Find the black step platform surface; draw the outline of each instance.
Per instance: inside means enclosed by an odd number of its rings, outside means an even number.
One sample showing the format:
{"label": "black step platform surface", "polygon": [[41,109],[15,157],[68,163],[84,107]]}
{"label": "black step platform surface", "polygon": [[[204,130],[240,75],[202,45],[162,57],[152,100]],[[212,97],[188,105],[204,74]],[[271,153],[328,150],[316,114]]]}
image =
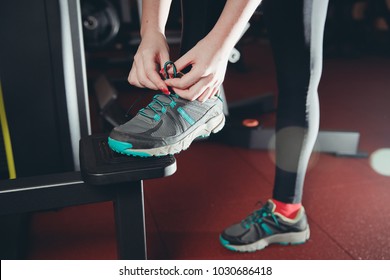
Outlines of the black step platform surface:
{"label": "black step platform surface", "polygon": [[93,135],[80,139],[80,157],[81,173],[84,181],[92,185],[101,185],[124,182],[157,178],[169,176],[175,173],[176,169],[176,161],[175,157],[171,155],[160,157],[151,157],[147,158],[127,156],[119,154],[111,150],[108,145],[107,140],[108,135]]}

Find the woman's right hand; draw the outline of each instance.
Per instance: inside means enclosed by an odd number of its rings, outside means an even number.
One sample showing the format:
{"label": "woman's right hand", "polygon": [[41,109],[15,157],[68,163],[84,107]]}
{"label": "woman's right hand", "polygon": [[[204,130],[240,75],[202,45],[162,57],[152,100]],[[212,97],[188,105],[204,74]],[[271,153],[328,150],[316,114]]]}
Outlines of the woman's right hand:
{"label": "woman's right hand", "polygon": [[165,93],[169,93],[169,90],[159,74],[160,70],[164,65],[165,62],[169,61],[169,49],[165,35],[157,31],[155,32],[147,32],[143,37],[134,58],[133,64],[128,77],[128,82],[132,85],[142,88],[148,88],[154,90],[159,90]]}

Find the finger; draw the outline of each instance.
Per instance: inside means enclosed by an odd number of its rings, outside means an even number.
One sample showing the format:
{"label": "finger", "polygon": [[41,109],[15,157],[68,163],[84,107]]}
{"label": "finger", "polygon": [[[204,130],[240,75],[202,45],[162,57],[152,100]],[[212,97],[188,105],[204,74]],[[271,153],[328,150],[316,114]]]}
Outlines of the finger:
{"label": "finger", "polygon": [[177,94],[182,98],[187,100],[192,101],[196,100],[200,94],[201,93],[193,95],[190,89],[178,89],[172,88],[176,94]]}
{"label": "finger", "polygon": [[211,88],[210,86],[210,93],[207,98],[208,99],[209,99],[217,95],[220,89],[221,85],[221,84],[217,79],[213,84]]}
{"label": "finger", "polygon": [[190,93],[191,95],[191,91],[194,96],[197,95],[196,99],[201,102],[203,102],[207,100],[209,95],[211,94],[212,84],[210,84],[206,78],[205,78],[190,89]]}
{"label": "finger", "polygon": [[209,87],[199,96],[198,100],[203,103],[204,102],[216,95],[219,89],[215,87]]}
{"label": "finger", "polygon": [[176,88],[185,89],[189,88],[198,82],[202,79],[201,73],[194,67],[190,72],[186,74],[181,78],[177,78],[165,80],[165,83],[169,86]]}
{"label": "finger", "polygon": [[133,65],[128,76],[128,80],[129,84],[130,84],[137,87],[141,88],[145,87],[141,85],[138,81],[137,75],[136,72],[136,67],[134,62]]}
{"label": "finger", "polygon": [[161,83],[159,83],[159,87],[165,94],[169,94],[169,91],[166,84],[162,80],[160,75],[162,75],[166,80],[165,72],[163,68],[164,64],[168,61],[170,61],[169,52],[163,52],[158,55],[159,62],[159,66],[158,68],[160,69],[159,74],[160,74],[159,76]]}
{"label": "finger", "polygon": [[159,68],[158,65],[152,62],[145,67],[146,75],[147,79],[156,87],[153,89],[158,89],[167,94],[169,93],[169,91],[166,85],[158,73],[157,70]]}
{"label": "finger", "polygon": [[137,75],[137,79],[138,81],[142,86],[150,89],[157,90],[158,88],[154,85],[152,81],[150,81],[146,73],[143,63],[141,62],[142,63],[137,63],[137,67],[136,69]]}
{"label": "finger", "polygon": [[211,94],[210,97],[210,98],[215,96],[219,93],[220,87],[221,86],[216,86],[218,87],[214,87],[214,89],[213,89]]}
{"label": "finger", "polygon": [[218,93],[219,89],[219,87],[215,87],[215,86],[211,88],[203,93],[198,99],[199,101],[204,102],[213,97]]}
{"label": "finger", "polygon": [[203,78],[193,86],[183,90],[184,89],[177,88],[173,88],[182,98],[193,101],[194,100],[198,99],[199,97],[210,85],[207,78]]}
{"label": "finger", "polygon": [[160,72],[161,74],[165,75],[164,66],[166,62],[170,61],[169,53],[167,53],[163,52],[165,53],[160,53],[159,56],[159,62],[160,66],[159,64]]}
{"label": "finger", "polygon": [[203,103],[204,102],[208,99],[211,93],[211,90],[208,86],[199,96],[197,99],[199,101]]}
{"label": "finger", "polygon": [[[193,64],[193,59],[190,53],[188,52],[182,56],[176,61],[175,60],[174,64],[176,68],[177,72],[181,72],[183,70],[188,66],[192,64]],[[168,72],[171,74],[173,74],[173,69],[174,68],[170,67]]]}

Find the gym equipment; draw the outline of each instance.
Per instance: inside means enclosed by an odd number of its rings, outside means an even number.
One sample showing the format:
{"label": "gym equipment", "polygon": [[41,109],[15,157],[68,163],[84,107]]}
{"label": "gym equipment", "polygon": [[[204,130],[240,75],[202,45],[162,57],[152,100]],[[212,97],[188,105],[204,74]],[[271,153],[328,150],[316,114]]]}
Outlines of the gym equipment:
{"label": "gym equipment", "polygon": [[[253,149],[272,150],[275,148],[275,131],[271,128],[263,128],[260,124],[252,127],[244,125],[239,119],[228,123],[224,129],[212,139],[215,139],[229,145]],[[333,154],[336,156],[351,157],[364,158],[369,157],[367,153],[358,150],[360,133],[352,131],[319,131],[316,143],[314,147],[314,151]]]}
{"label": "gym equipment", "polygon": [[3,97],[2,87],[0,82],[0,178],[14,179],[16,175],[11,144],[8,125]]}
{"label": "gym equipment", "polygon": [[[218,133],[212,135],[211,140],[221,142],[229,145],[252,149],[271,150],[275,149],[275,130],[272,128],[264,128],[261,122],[261,115],[276,111],[275,102],[275,97],[273,93],[265,93],[265,94],[251,98],[230,103],[224,107],[226,118],[226,126]],[[368,153],[359,151],[359,147],[360,133],[352,131],[319,131],[319,133],[313,151],[330,153],[338,156],[364,158],[368,157]],[[222,86],[220,92],[225,104],[227,104],[223,87]],[[248,125],[250,123],[255,125]]]}
{"label": "gym equipment", "polygon": [[126,114],[117,101],[117,97],[118,95],[116,90],[104,75],[100,75],[96,80],[94,84],[94,91],[99,105],[101,117],[110,125],[109,129],[111,129],[124,123],[129,119],[126,118]]}
{"label": "gym equipment", "polygon": [[[258,149],[273,150],[275,147],[275,130],[272,128],[264,128],[261,122],[261,115],[275,111],[274,95],[271,92],[266,94],[232,103],[225,107],[226,123],[225,127],[218,133],[212,135],[211,139],[230,145],[235,146],[252,149]],[[330,153],[338,156],[342,156],[364,158],[368,157],[368,153],[363,152],[358,150],[359,146],[360,133],[352,131],[319,131],[316,143],[313,151]],[[227,104],[223,87],[221,91],[222,97]],[[247,125],[247,123],[253,123],[257,121],[257,125]]]}
{"label": "gym equipment", "polygon": [[80,142],[80,158],[81,172],[70,172],[39,176],[28,177],[11,180],[0,181],[0,216],[33,212],[106,201],[113,201],[115,217],[117,244],[119,259],[146,259],[145,217],[144,212],[143,179],[157,178],[172,175],[176,170],[176,161],[173,156],[142,158],[124,156],[112,152],[107,143],[107,135],[97,135],[83,138]]}
{"label": "gym equipment", "polygon": [[[79,139],[91,133],[89,114],[88,97],[85,70],[84,47],[82,38],[78,0],[61,0],[57,1],[37,0],[33,2],[26,0],[22,0],[17,2],[1,3],[2,16],[0,18],[0,36],[4,43],[0,45],[0,73],[5,106],[14,154],[14,159],[18,176],[29,176],[77,170],[79,163]],[[15,25],[11,33],[8,27],[14,24],[15,18],[22,18],[30,24]],[[29,145],[25,144],[27,134],[35,137],[29,137]],[[39,149],[31,148],[45,146],[45,149]],[[23,83],[18,82],[23,77]]]}
{"label": "gym equipment", "polygon": [[[14,180],[0,180],[0,253],[2,259],[16,259],[25,257],[24,240],[27,240],[29,213],[78,205],[106,201],[113,201],[114,206],[119,258],[126,259],[142,259],[146,258],[143,198],[143,180],[172,175],[176,170],[176,159],[172,156],[145,159],[127,157],[112,153],[106,144],[107,135],[89,136],[91,133],[85,69],[84,48],[81,31],[81,15],[80,0],[39,0],[33,1],[22,0],[1,2],[0,35],[4,44],[0,44],[0,73],[5,107],[4,111],[7,115],[17,176]],[[14,25],[15,18],[24,18],[29,24]],[[14,26],[13,32],[9,32],[10,25]],[[23,83],[18,82],[23,77]]]}
{"label": "gym equipment", "polygon": [[82,24],[85,44],[87,48],[100,48],[105,46],[114,40],[118,33],[120,28],[120,19],[115,7],[107,0],[81,0]]}

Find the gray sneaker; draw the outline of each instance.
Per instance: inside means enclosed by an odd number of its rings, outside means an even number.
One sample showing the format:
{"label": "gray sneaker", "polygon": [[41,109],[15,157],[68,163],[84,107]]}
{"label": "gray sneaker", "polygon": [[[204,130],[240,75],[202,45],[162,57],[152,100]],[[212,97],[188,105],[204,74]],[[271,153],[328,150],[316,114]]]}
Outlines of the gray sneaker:
{"label": "gray sneaker", "polygon": [[220,243],[226,248],[233,251],[246,252],[251,252],[262,249],[271,244],[292,245],[303,244],[309,239],[310,231],[305,212],[304,207],[301,207],[294,219],[290,219],[283,216],[275,211],[275,205],[270,199],[262,208],[254,212],[241,222],[233,225],[224,230],[220,236]]}
{"label": "gray sneaker", "polygon": [[153,97],[152,102],[144,108],[140,110],[136,116],[128,122],[113,129],[108,138],[108,143],[111,149],[119,153],[127,155],[146,157],[155,156],[162,156],[170,154],[175,154],[188,148],[195,138],[209,136],[211,132],[215,133],[221,130],[225,123],[225,117],[223,113],[223,104],[221,99],[216,96],[211,98],[203,103],[198,101],[189,101],[181,98],[176,94],[164,95],[166,94],[158,94]]}

